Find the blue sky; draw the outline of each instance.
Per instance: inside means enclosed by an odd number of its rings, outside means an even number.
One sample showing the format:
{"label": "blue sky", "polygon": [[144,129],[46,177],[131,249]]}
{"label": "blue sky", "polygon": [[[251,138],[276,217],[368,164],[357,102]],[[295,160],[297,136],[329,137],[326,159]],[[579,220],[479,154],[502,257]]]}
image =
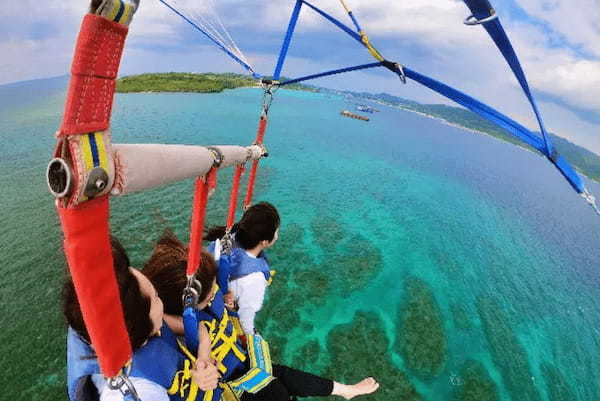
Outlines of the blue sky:
{"label": "blue sky", "polygon": [[[520,58],[549,130],[600,154],[600,0],[492,0]],[[385,56],[464,91],[510,115],[535,130],[533,114],[506,64],[482,28],[464,26],[461,21],[470,13],[461,0],[347,0],[374,43]],[[0,17],[0,84],[66,74],[69,68],[74,43],[81,17],[86,10],[87,1],[45,0],[42,8],[39,1],[29,0],[12,1],[3,0]],[[131,28],[121,69],[122,74],[163,71],[244,72],[241,68],[231,61],[197,32],[155,0],[141,0],[141,6]],[[259,72],[269,75],[273,70],[294,0],[177,0],[180,5],[214,3],[224,23],[244,53]],[[303,10],[283,74],[290,77],[372,61],[365,50],[344,34],[309,10]],[[413,83],[402,85],[391,73],[370,71],[315,81],[317,85],[343,89],[389,93],[427,103],[448,103],[444,99]],[[315,4],[350,24],[338,0],[312,0]]]}

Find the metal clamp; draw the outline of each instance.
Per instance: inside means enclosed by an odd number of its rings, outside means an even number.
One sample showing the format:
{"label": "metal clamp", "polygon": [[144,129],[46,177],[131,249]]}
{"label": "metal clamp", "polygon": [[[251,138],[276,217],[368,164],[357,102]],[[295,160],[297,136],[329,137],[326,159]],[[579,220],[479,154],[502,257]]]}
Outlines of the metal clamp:
{"label": "metal clamp", "polygon": [[220,149],[216,147],[212,146],[208,146],[207,149],[212,153],[213,153],[214,158],[213,165],[214,168],[219,168],[224,161],[224,156]]}
{"label": "metal clamp", "polygon": [[84,193],[88,198],[92,198],[103,192],[106,188],[109,182],[109,178],[108,173],[104,169],[100,167],[96,167],[89,172],[88,178],[84,189]]}
{"label": "metal clamp", "polygon": [[488,22],[492,21],[498,18],[498,16],[495,11],[494,9],[490,9],[490,15],[487,17],[482,19],[478,19],[473,15],[471,15],[464,20],[464,24],[469,26],[473,26],[487,23]]}
{"label": "metal clamp", "polygon": [[269,154],[266,145],[263,143],[257,144],[259,143],[253,143],[253,145],[260,147],[261,151],[260,159],[261,158],[265,158],[269,156]]}
{"label": "metal clamp", "polygon": [[54,158],[49,163],[46,172],[46,179],[49,190],[54,197],[59,198],[65,197],[69,192],[72,182],[72,173],[70,167],[63,158]]}
{"label": "metal clamp", "polygon": [[133,384],[129,378],[126,374],[122,372],[117,376],[109,379],[108,384],[109,388],[113,390],[119,390],[123,396],[123,400],[130,400],[141,401],[141,400]]}
{"label": "metal clamp", "polygon": [[198,303],[200,294],[202,290],[202,286],[200,282],[194,278],[196,276],[191,276],[187,278],[187,282],[186,286],[183,291],[182,300],[184,308],[189,307],[195,307]]}
{"label": "metal clamp", "polygon": [[262,101],[263,115],[267,115],[270,107],[272,103],[273,99],[274,92],[279,88],[279,81],[273,80],[261,79],[261,83],[263,87],[263,99]]}
{"label": "metal clamp", "polygon": [[383,62],[382,60],[382,65],[398,75],[400,79],[403,84],[406,84],[407,81],[403,66],[399,63],[390,61],[388,60],[384,60]]}
{"label": "metal clamp", "polygon": [[228,228],[223,236],[220,241],[220,245],[221,253],[226,255],[230,255],[233,249],[234,242],[233,233],[232,233],[230,228]]}

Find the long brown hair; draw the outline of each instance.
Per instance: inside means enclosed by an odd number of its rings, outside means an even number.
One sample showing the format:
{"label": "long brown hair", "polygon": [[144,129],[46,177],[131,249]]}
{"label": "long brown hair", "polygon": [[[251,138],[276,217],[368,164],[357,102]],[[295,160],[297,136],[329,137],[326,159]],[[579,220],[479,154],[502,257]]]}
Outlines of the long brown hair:
{"label": "long brown hair", "polygon": [[[183,313],[182,295],[187,282],[186,270],[187,266],[187,248],[170,229],[166,229],[155,245],[153,253],[144,266],[142,271],[155,287],[164,305],[164,310],[167,314],[179,316]],[[198,268],[195,278],[200,282],[202,287],[199,296],[199,301],[206,299],[212,289],[213,282],[216,276],[216,267],[213,257],[208,253],[202,250],[201,257],[201,264]]]}
{"label": "long brown hair", "polygon": [[[149,337],[153,330],[153,324],[149,316],[151,302],[149,298],[142,293],[137,279],[129,269],[130,262],[125,250],[116,237],[111,236],[110,240],[112,249],[113,265],[117,282],[127,330],[132,348],[137,350]],[[61,295],[63,314],[68,325],[72,327],[86,342],[91,343],[90,337],[85,324],[78,300],[75,287],[71,277],[68,273],[64,281]]]}

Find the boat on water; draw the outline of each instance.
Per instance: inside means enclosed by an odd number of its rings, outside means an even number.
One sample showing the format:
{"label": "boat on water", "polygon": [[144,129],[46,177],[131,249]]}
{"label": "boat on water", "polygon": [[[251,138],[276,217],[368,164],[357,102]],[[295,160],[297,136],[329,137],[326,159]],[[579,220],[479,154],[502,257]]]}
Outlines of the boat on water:
{"label": "boat on water", "polygon": [[358,119],[364,121],[370,121],[370,118],[357,114],[351,112],[347,110],[343,110],[339,113],[343,116]]}
{"label": "boat on water", "polygon": [[380,111],[372,107],[365,105],[357,105],[356,108],[358,111],[370,113],[378,112]]}

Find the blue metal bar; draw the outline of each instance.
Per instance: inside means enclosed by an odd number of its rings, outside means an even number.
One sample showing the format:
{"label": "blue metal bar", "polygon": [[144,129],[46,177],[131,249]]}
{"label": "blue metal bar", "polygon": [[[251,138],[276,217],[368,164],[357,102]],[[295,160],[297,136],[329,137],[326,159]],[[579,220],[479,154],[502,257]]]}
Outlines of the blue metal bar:
{"label": "blue metal bar", "polygon": [[192,21],[164,0],[158,0],[176,14],[182,18],[196,29],[206,36],[210,40],[229,56],[248,71],[255,77],[259,77],[259,74],[255,73],[251,67],[222,45],[221,42],[205,31]]}
{"label": "blue metal bar", "polygon": [[273,76],[273,80],[279,80],[283,65],[288,52],[294,30],[297,23],[302,4],[302,0],[297,0],[291,16],[287,31],[282,46],[279,56],[277,64]]}
{"label": "blue metal bar", "polygon": [[[482,23],[482,24],[500,51],[516,77],[534,111],[543,138],[546,156],[550,157],[553,152],[553,146],[548,135],[536,102],[531,92],[524,72],[515,51],[508,37],[498,18]],[[485,19],[495,12],[488,0],[464,0],[465,4],[469,7],[475,19],[481,21]]]}
{"label": "blue metal bar", "polygon": [[328,71],[326,72],[310,75],[290,80],[280,83],[280,86],[283,86],[309,80],[323,77],[338,74],[353,71],[383,66],[381,62],[372,63],[366,64],[350,67]]}
{"label": "blue metal bar", "polygon": [[404,71],[407,77],[450,99],[472,111],[505,130],[509,133],[541,152],[544,153],[544,147],[539,137],[532,133],[526,128],[515,121],[483,103],[443,83],[421,74],[404,66]]}

